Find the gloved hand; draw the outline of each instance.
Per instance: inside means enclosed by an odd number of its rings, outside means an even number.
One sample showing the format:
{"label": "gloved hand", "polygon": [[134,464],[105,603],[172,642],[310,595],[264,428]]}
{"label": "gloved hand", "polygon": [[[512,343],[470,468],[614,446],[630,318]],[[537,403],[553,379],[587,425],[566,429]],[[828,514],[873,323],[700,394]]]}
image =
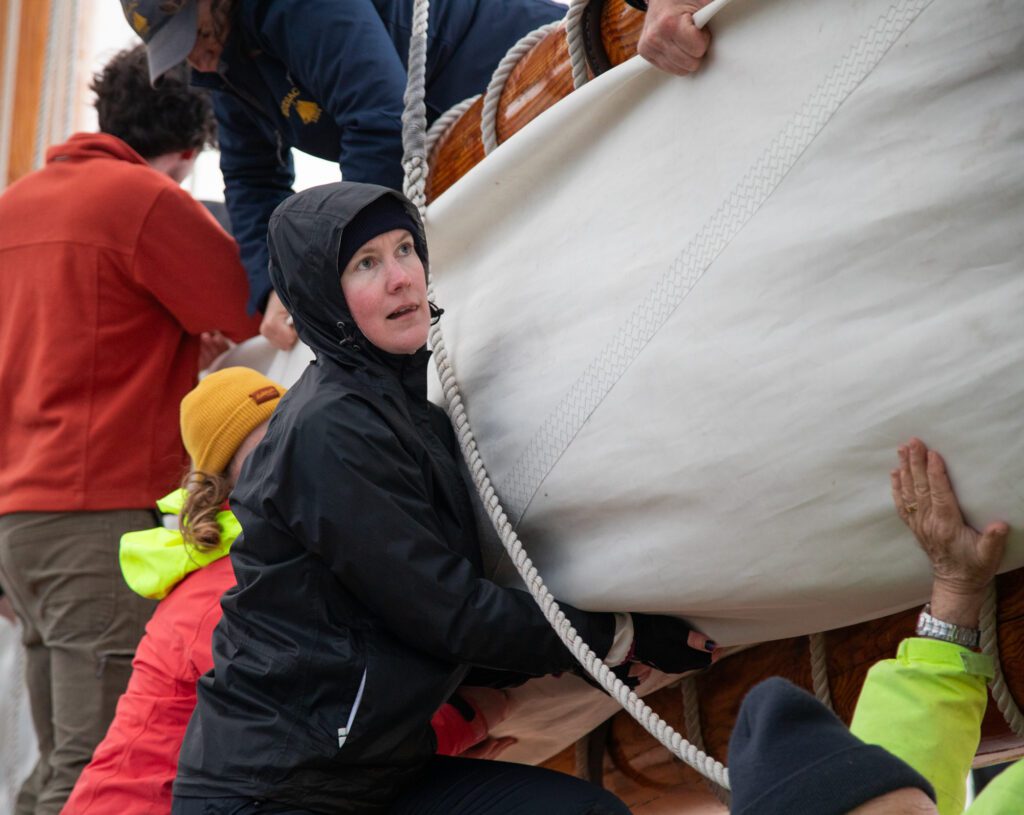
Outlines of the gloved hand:
{"label": "gloved hand", "polygon": [[706,667],[711,664],[715,643],[699,632],[693,630],[687,622],[673,617],[633,613],[634,638],[629,659],[645,664],[665,673],[675,674]]}

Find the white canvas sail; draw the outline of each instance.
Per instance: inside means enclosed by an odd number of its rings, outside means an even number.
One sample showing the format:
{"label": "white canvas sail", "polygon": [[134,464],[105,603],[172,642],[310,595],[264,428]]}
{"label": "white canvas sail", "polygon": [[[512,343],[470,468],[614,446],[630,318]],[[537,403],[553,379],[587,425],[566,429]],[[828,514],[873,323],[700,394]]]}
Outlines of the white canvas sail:
{"label": "white canvas sail", "polygon": [[[825,3],[808,0],[735,2],[715,19],[714,55],[696,77],[676,79],[635,60],[591,82],[517,133],[435,202],[427,213],[432,270],[449,350],[485,464],[530,553],[555,595],[587,608],[654,611],[686,615],[722,643],[737,643],[807,633],[884,615],[924,600],[929,583],[928,566],[891,510],[887,475],[897,443],[916,433],[946,454],[972,521],[1020,521],[1024,475],[1024,316],[1024,5],[1016,0]],[[1019,537],[1004,566],[1024,564]]]}

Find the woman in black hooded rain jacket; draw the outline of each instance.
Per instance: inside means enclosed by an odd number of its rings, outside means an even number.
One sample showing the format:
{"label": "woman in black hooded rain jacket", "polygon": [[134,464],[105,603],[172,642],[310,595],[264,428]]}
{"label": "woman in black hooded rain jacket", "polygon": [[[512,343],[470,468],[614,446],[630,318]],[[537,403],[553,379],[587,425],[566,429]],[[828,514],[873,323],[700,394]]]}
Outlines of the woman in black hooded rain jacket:
{"label": "woman in black hooded rain jacket", "polygon": [[[249,458],[231,502],[244,530],[230,553],[238,584],[222,599],[223,617],[213,636],[214,670],[199,682],[198,703],[181,750],[173,813],[191,813],[538,813],[618,815],[629,811],[615,796],[588,783],[540,768],[436,756],[430,717],[475,667],[529,677],[574,669],[575,663],[527,592],[503,588],[483,578],[473,508],[458,469],[458,449],[446,415],[426,400],[427,332],[435,309],[426,299],[427,252],[418,215],[406,199],[385,187],[341,182],[309,190],[284,201],[270,221],[272,281],[316,359],[280,403],[263,442]],[[634,659],[673,672],[706,665],[710,655],[687,647],[687,624],[671,618],[587,612],[562,604],[563,610],[594,651],[622,664]]]}

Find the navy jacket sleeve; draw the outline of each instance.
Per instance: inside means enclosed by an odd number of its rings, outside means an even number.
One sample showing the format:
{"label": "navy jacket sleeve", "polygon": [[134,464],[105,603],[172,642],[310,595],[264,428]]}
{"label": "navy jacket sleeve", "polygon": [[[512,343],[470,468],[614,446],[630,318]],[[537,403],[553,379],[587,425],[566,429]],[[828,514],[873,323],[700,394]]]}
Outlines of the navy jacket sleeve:
{"label": "navy jacket sleeve", "polygon": [[[289,74],[312,95],[335,121],[341,134],[338,157],[344,180],[379,184],[401,190],[401,117],[406,79],[404,64],[372,0],[278,0],[268,6],[260,25],[260,44],[289,69]],[[300,18],[307,21],[303,26],[295,23]]]}
{"label": "navy jacket sleeve", "polygon": [[290,150],[281,146],[284,155],[279,155],[279,146],[267,136],[263,128],[252,116],[241,101],[226,92],[215,92],[213,96],[221,154],[220,163],[225,185],[225,198],[235,238],[239,245],[243,265],[249,280],[249,311],[263,311],[271,289],[268,268],[267,230],[270,216],[278,204],[292,194],[294,174]]}
{"label": "navy jacket sleeve", "polygon": [[[410,646],[442,660],[539,675],[572,669],[576,662],[554,633],[531,597],[525,591],[503,588],[481,577],[470,561],[449,547],[442,535],[440,521],[428,495],[421,469],[373,408],[355,397],[324,404],[303,419],[310,425],[290,434],[284,465],[289,478],[281,480],[276,509],[281,519],[305,545],[320,556],[345,588],[369,609],[393,635]],[[613,614],[585,612],[563,604],[563,609],[585,641],[602,657],[610,647],[615,627]]]}

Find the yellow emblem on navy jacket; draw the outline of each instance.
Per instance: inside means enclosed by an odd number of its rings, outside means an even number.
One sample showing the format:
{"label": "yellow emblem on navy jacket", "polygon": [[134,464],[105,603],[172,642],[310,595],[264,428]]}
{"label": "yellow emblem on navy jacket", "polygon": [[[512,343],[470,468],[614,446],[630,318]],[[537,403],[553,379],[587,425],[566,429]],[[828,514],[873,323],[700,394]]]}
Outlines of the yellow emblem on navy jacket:
{"label": "yellow emblem on navy jacket", "polygon": [[301,92],[299,88],[293,87],[282,100],[280,106],[282,114],[287,118],[292,108],[304,124],[312,124],[317,122],[321,116],[322,110],[316,102],[297,98]]}

